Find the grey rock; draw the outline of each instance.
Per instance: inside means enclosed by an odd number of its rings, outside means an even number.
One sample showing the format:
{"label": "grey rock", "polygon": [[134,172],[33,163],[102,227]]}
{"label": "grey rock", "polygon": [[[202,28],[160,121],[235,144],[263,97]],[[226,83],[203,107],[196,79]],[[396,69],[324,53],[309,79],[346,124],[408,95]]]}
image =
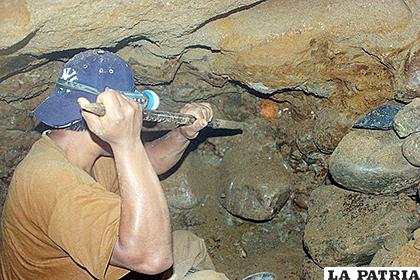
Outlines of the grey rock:
{"label": "grey rock", "polygon": [[362,116],[357,119],[353,125],[353,127],[358,128],[378,130],[389,130],[393,128],[394,121],[396,115],[403,106],[400,104],[385,104],[376,108]]}
{"label": "grey rock", "polygon": [[[33,132],[28,132],[17,130],[8,130],[10,131],[4,129],[2,132],[2,137],[0,143],[0,180],[4,182],[7,186],[8,185],[13,174],[14,170],[16,166],[24,157],[30,149],[32,145],[35,141],[39,139],[40,135],[39,133],[32,131]],[[0,126],[0,131],[4,128]]]}
{"label": "grey rock", "polygon": [[377,252],[392,238],[403,231],[408,234],[407,228],[416,222],[415,204],[413,200],[403,197],[392,197],[368,195],[344,190],[335,186],[330,185],[319,187],[311,193],[311,202],[308,213],[308,221],[305,227],[304,244],[311,258],[319,265],[323,267],[330,266],[350,266],[365,265],[369,263]]}
{"label": "grey rock", "polygon": [[0,215],[1,215],[6,198],[7,194],[7,190],[8,190],[7,184],[3,182],[0,179]]}
{"label": "grey rock", "polygon": [[244,145],[239,145],[225,153],[221,167],[224,185],[223,183],[220,193],[221,202],[224,207],[232,214],[249,220],[260,221],[268,220],[274,217],[277,213],[284,205],[288,199],[290,186],[289,177],[289,173],[282,158],[279,154],[269,150],[260,150]]}
{"label": "grey rock", "polygon": [[420,131],[420,98],[415,98],[412,102],[402,108],[397,114],[394,121],[394,128],[398,135],[402,138],[404,138],[413,133]]}
{"label": "grey rock", "polygon": [[180,212],[193,209],[199,207],[203,202],[208,194],[212,196],[212,188],[208,186],[215,185],[215,180],[220,177],[218,169],[212,164],[207,154],[199,153],[195,151],[189,154],[176,170],[162,181],[162,185],[170,208],[175,212]]}
{"label": "grey rock", "polygon": [[315,263],[308,257],[305,257],[302,263],[302,268],[300,280],[323,280],[324,278],[323,268],[320,267]]}
{"label": "grey rock", "polygon": [[170,208],[177,210],[188,210],[197,207],[204,198],[198,194],[194,187],[191,183],[186,172],[180,169],[176,174],[174,174],[162,182],[166,197]]}
{"label": "grey rock", "polygon": [[401,150],[403,140],[399,139],[392,130],[386,131],[354,130],[349,133],[343,138],[330,158],[329,170],[334,180],[345,188],[365,193],[380,194],[391,194],[411,187],[420,177],[420,169],[413,166],[403,157]]}
{"label": "grey rock", "polygon": [[405,140],[402,146],[402,151],[404,156],[407,160],[409,162],[413,165],[417,167],[420,167],[420,133],[416,133],[409,135]]}

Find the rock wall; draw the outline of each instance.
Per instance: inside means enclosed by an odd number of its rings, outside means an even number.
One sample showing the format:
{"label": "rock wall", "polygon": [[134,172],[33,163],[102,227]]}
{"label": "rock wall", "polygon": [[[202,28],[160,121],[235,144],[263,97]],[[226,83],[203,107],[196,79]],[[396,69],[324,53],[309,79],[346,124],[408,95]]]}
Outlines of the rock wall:
{"label": "rock wall", "polygon": [[[313,152],[331,153],[356,116],[383,102],[396,96],[402,98],[415,96],[419,85],[415,77],[418,70],[419,26],[419,7],[416,1],[387,1],[379,0],[342,2],[321,0],[313,1],[308,5],[307,1],[213,1],[209,2],[183,1],[99,1],[89,2],[73,0],[64,1],[2,1],[0,8],[0,94],[1,108],[21,106],[24,114],[39,102],[38,95],[44,96],[55,79],[54,65],[66,60],[78,51],[88,48],[104,48],[117,51],[133,65],[140,85],[175,85],[167,90],[173,100],[196,99],[239,90],[231,87],[231,83],[243,85],[249,92],[263,93],[283,103],[288,96],[285,92],[302,92],[322,98],[317,104],[304,103],[312,108],[307,116],[303,111],[300,123],[310,126],[314,130],[295,137]],[[26,101],[25,105],[16,105],[21,101]],[[187,86],[188,80],[195,86]],[[191,91],[185,92],[186,85]]]}

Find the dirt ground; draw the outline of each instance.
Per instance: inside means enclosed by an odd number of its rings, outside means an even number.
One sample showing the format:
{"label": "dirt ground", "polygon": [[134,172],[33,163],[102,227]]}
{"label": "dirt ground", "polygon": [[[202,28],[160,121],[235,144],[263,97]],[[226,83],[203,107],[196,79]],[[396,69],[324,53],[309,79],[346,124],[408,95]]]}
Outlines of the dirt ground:
{"label": "dirt ground", "polygon": [[304,253],[302,244],[303,226],[302,217],[297,213],[290,210],[290,205],[286,205],[273,220],[263,223],[247,222],[234,217],[227,213],[214,198],[208,198],[202,207],[193,212],[181,214],[177,220],[185,225],[176,228],[188,229],[205,239],[209,253],[213,260],[218,271],[226,274],[229,279],[235,280],[242,279],[247,275],[262,271],[267,271],[275,273],[278,279],[299,279],[300,271]]}
{"label": "dirt ground", "polygon": [[[218,272],[223,272],[230,280],[239,280],[250,274],[263,271],[268,271],[276,274],[278,280],[289,280],[300,279],[302,262],[305,254],[302,246],[303,230],[303,217],[297,212],[291,210],[292,206],[289,202],[272,221],[261,223],[255,223],[241,220],[232,216],[226,212],[214,198],[208,197],[201,207],[187,212],[174,214],[174,230],[181,229],[190,230],[206,241],[207,248]],[[140,279],[157,280],[159,277],[148,277],[130,274],[126,276],[123,280],[133,280]]]}

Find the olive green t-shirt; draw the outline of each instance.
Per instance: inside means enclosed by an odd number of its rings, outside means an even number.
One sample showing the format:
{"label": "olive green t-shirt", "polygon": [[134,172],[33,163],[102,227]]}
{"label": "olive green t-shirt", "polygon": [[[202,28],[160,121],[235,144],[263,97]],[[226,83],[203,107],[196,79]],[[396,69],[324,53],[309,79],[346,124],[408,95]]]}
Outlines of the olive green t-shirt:
{"label": "olive green t-shirt", "polygon": [[16,279],[118,279],[129,271],[112,266],[109,262],[118,234],[120,210],[120,198],[114,161],[110,158],[99,158],[94,166],[94,179],[88,173],[69,162],[64,153],[48,136],[44,135],[32,147],[29,153],[16,169],[10,186],[2,217],[0,228],[0,279]]}

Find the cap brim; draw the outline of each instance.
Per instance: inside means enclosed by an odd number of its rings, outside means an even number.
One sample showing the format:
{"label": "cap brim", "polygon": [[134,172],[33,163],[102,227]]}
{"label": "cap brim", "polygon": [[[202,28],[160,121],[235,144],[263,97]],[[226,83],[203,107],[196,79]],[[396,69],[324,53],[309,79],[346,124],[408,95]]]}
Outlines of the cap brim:
{"label": "cap brim", "polygon": [[81,120],[82,118],[80,107],[76,100],[67,99],[62,96],[58,95],[50,95],[47,99],[42,102],[32,113],[35,118],[47,125],[56,128],[62,128],[67,127]]}

